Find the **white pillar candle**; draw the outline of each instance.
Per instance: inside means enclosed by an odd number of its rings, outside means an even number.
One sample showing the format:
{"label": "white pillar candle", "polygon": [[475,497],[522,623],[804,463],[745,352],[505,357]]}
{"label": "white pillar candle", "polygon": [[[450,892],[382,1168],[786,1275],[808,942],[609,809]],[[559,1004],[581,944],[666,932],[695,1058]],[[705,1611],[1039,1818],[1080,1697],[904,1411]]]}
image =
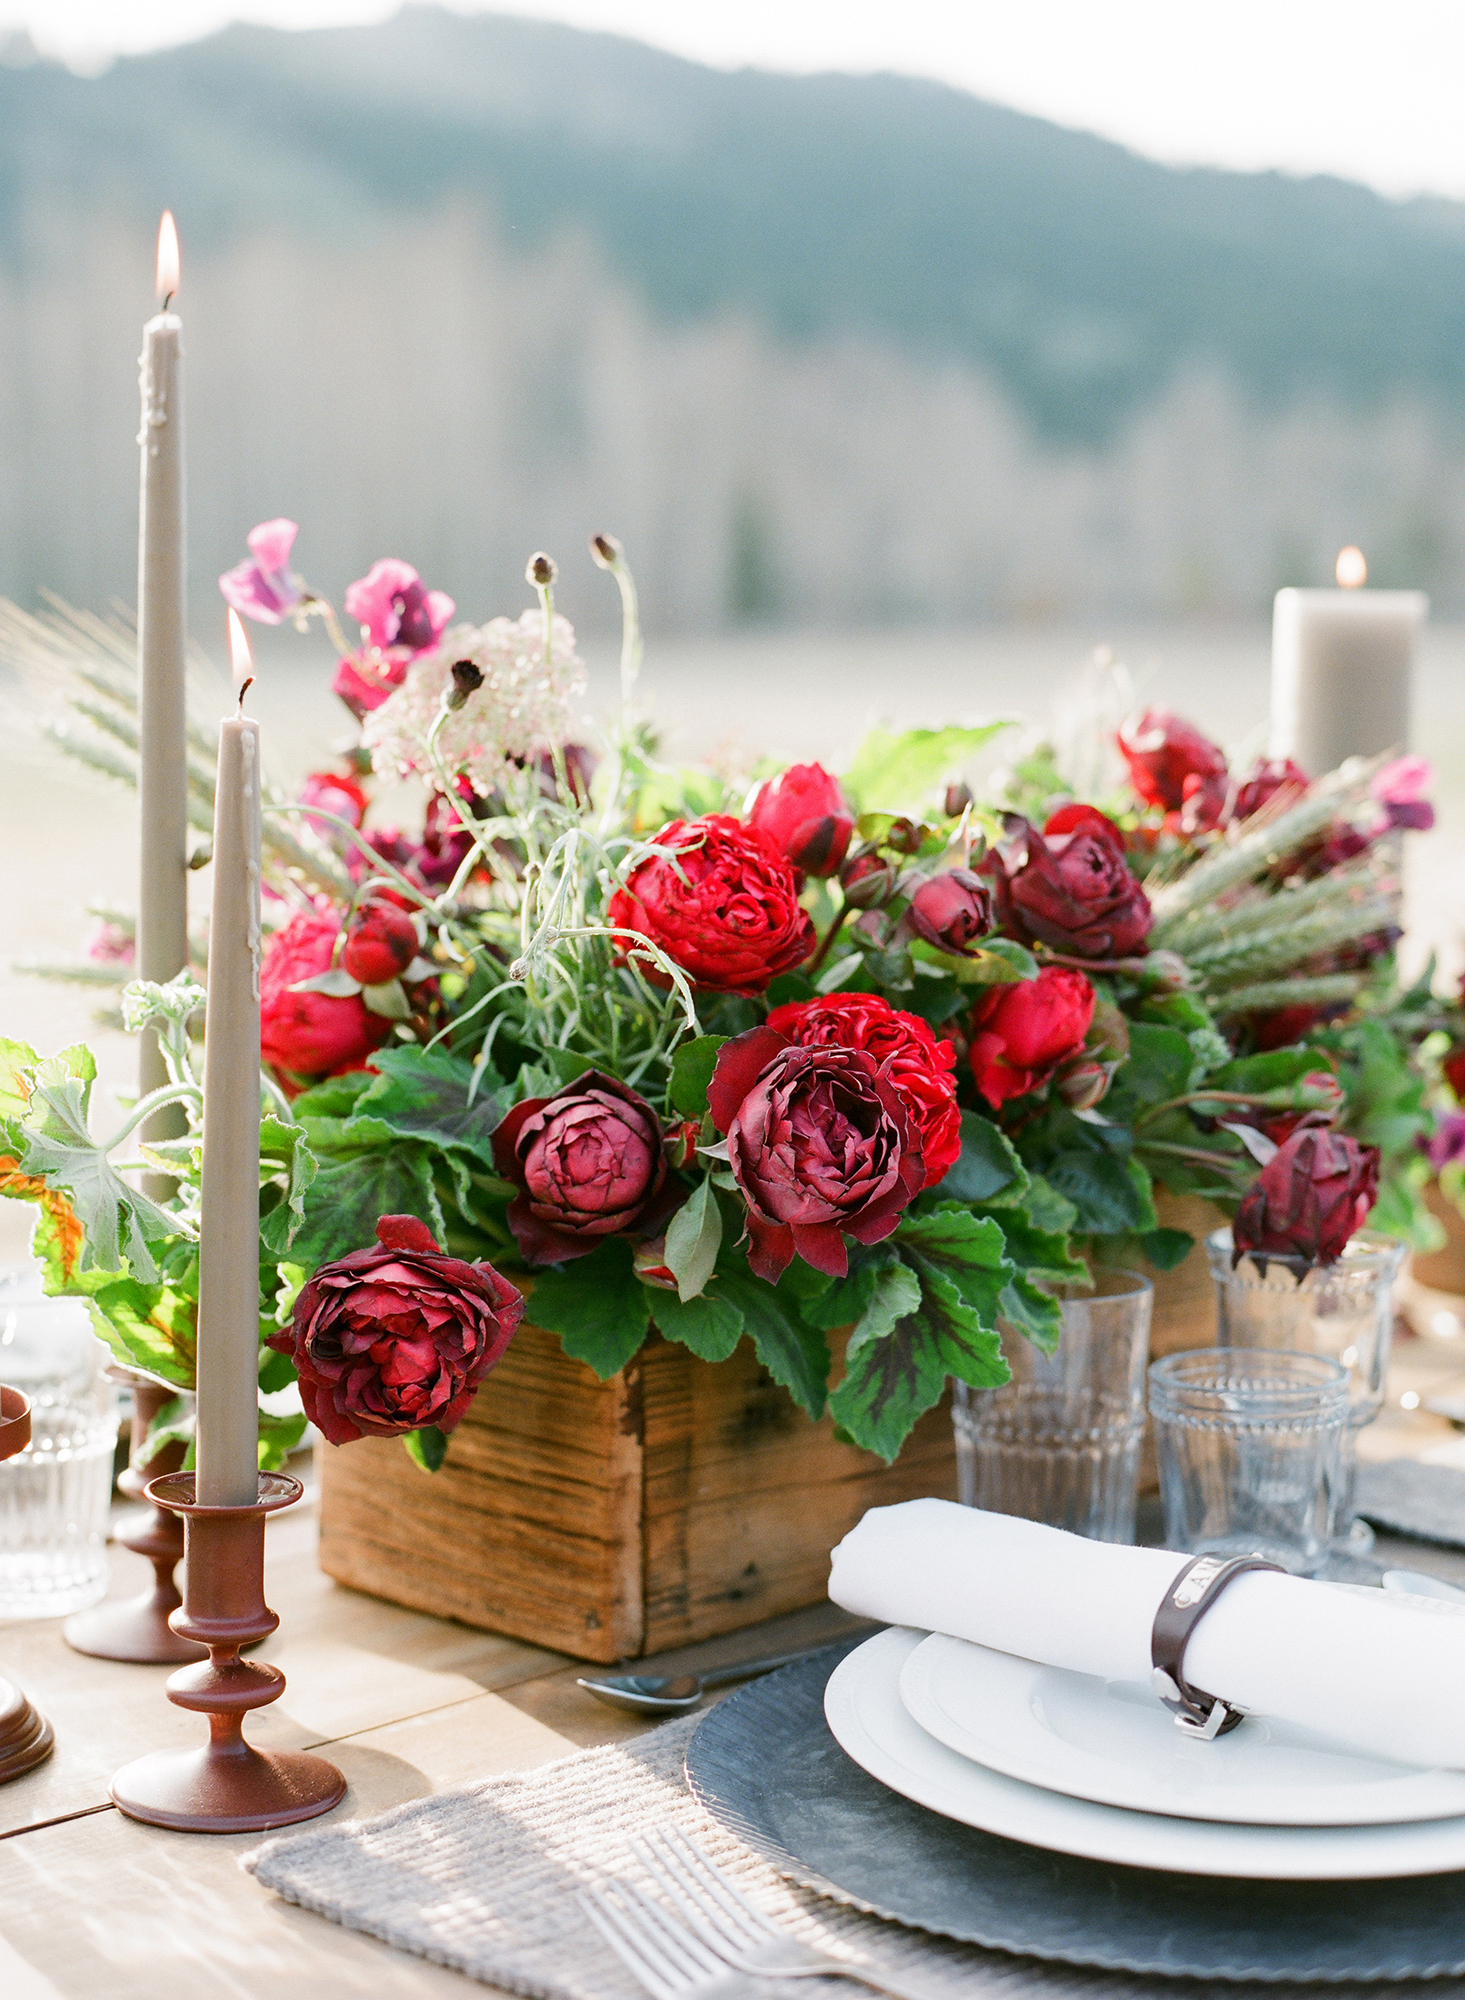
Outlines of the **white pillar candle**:
{"label": "white pillar candle", "polygon": [[1429,610],[1424,592],[1363,590],[1365,567],[1359,550],[1346,548],[1339,557],[1339,590],[1285,588],[1276,594],[1274,609],[1270,754],[1291,757],[1312,777],[1320,777],[1351,756],[1408,749],[1414,655]]}
{"label": "white pillar candle", "polygon": [[[157,287],[162,310],[145,325],[140,370],[142,404],[138,612],[140,751],[139,757],[140,873],[136,966],[140,978],[164,983],[187,964],[187,851],[185,489],[181,320],[168,308],[180,280],[178,244],[171,213],[164,213],[158,236]],[[168,1081],[154,1033],[148,1029],[141,1038],[139,1085],[144,1093]],[[145,1129],[151,1137],[184,1130],[177,1113],[166,1110]]]}
{"label": "white pillar candle", "polygon": [[229,622],[241,710],[220,725],[214,825],[204,1061],[203,1155],[197,1356],[197,1493],[201,1505],[252,1505],[257,1494],[257,1463],[260,1062],[260,898],[261,790],[259,725],[242,713],[243,694],[249,683],[249,653],[242,627],[231,609]]}

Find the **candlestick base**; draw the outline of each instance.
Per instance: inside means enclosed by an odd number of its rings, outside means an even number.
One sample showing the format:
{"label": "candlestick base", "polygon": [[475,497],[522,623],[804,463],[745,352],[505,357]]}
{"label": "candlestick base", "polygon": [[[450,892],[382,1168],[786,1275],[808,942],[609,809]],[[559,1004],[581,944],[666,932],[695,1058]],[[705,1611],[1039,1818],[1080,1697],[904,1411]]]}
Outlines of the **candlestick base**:
{"label": "candlestick base", "polygon": [[145,1491],[155,1506],[174,1510],[185,1518],[186,1564],[184,1605],[171,1618],[172,1631],[207,1648],[208,1660],[183,1667],[168,1678],[167,1695],[176,1705],[209,1715],[209,1746],[194,1751],[153,1753],[123,1768],[114,1778],[110,1793],[118,1808],[131,1817],[175,1830],[216,1833],[254,1832],[311,1818],[332,1808],[345,1795],[345,1779],[327,1760],[299,1752],[257,1751],[242,1736],[244,1715],[273,1701],[284,1691],[285,1677],[277,1668],[240,1659],[240,1647],[269,1636],[279,1623],[263,1599],[264,1516],[301,1498],[301,1483],[282,1474],[258,1474],[258,1501],[252,1506],[200,1507],[195,1498],[195,1474],[179,1472],[152,1480]]}
{"label": "candlestick base", "polygon": [[[44,1762],[55,1746],[52,1726],[17,1686],[0,1676],[0,1785]],[[31,1417],[29,1401],[20,1390],[0,1385],[0,1461],[20,1454],[31,1440]]]}
{"label": "candlestick base", "polygon": [[[72,1617],[63,1627],[63,1637],[73,1649],[90,1656],[133,1663],[178,1665],[207,1658],[207,1648],[176,1633],[169,1624],[170,1615],[183,1605],[173,1575],[185,1551],[183,1520],[175,1513],[150,1504],[115,1537],[122,1545],[152,1561],[154,1588],[128,1600],[101,1605]],[[134,1411],[129,1463],[118,1479],[118,1487],[128,1499],[145,1501],[148,1479],[177,1471],[186,1450],[181,1441],[166,1446],[149,1461],[150,1471],[141,1469],[146,1436],[158,1410],[177,1393],[132,1370],[117,1368],[108,1373],[133,1387]]]}

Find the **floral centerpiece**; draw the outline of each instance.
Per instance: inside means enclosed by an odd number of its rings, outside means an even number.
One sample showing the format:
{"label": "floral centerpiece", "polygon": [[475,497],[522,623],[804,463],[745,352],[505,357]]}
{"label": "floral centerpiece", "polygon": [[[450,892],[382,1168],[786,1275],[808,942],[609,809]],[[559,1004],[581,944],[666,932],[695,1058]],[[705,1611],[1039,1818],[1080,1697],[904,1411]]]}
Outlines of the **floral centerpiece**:
{"label": "floral centerpiece", "polygon": [[[577,715],[585,676],[546,555],[530,560],[531,609],[474,626],[403,561],[380,561],[343,596],[358,641],[292,568],[294,524],[258,527],[223,594],[258,621],[325,622],[340,655],[333,686],[361,727],[358,745],[293,798],[268,796],[260,1290],[262,1463],[286,1451],[305,1423],[289,1385],[329,1440],[398,1433],[429,1470],[524,1310],[604,1379],[623,1369],[653,1332],[716,1364],[746,1339],[799,1406],[888,1461],[952,1376],[978,1390],[1006,1380],[1001,1328],[1048,1346],[1059,1336],[1053,1284],[1084,1279],[1093,1257],[1173,1265],[1193,1243],[1157,1211],[1156,1195],[1203,1194],[1235,1213],[1237,1240],[1327,1259],[1363,1219],[1420,1239],[1434,1063],[1464,1040],[1457,1005],[1396,985],[1397,830],[1429,823],[1418,760],[1376,760],[1313,776],[1273,759],[1243,770],[1176,716],[1146,710],[1119,737],[1129,780],[1104,798],[1077,796],[1048,745],[1030,747],[980,800],[963,780],[978,752],[1008,724],[870,733],[847,769],[669,767],[635,701],[641,646],[633,578],[614,539],[591,542],[624,610],[620,712],[593,741]],[[119,983],[126,1024],[158,1029],[171,1079],[104,1140],[89,1132],[90,1056],[6,1046],[0,1084],[0,1188],[40,1206],[35,1241],[52,1289],[82,1294],[119,1357],[182,1390],[192,1384],[202,1102],[194,1046],[204,994],[192,971],[161,987],[129,982],[126,916],[106,912],[89,975]],[[5,650],[75,690],[57,740],[95,766],[128,777],[137,739],[124,636],[72,613],[32,620],[11,609],[0,626]],[[410,776],[427,788],[420,833],[373,822],[373,784]],[[183,1105],[189,1132],[117,1160],[118,1146],[164,1101]],[[208,737],[194,732],[196,823],[209,825]],[[175,1192],[153,1201],[125,1178],[131,1165],[169,1175]],[[159,1437],[187,1428],[181,1399],[160,1420]],[[834,1381],[828,1335],[852,1328]]]}

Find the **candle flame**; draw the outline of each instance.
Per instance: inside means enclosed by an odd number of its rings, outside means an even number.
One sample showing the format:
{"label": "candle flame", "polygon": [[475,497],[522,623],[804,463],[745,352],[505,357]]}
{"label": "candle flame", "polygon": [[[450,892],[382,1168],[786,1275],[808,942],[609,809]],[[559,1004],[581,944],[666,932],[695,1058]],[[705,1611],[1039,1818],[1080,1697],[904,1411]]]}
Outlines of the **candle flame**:
{"label": "candle flame", "polygon": [[227,613],[234,689],[242,701],[243,691],[254,678],[254,668],[248,640],[238,614],[231,606]]}
{"label": "candle flame", "polygon": [[1362,551],[1356,546],[1350,545],[1343,548],[1338,555],[1335,570],[1337,584],[1343,589],[1355,589],[1363,586],[1367,577],[1367,563]]}
{"label": "candle flame", "polygon": [[180,252],[176,226],[171,211],[163,211],[158,236],[156,271],[156,295],[164,307],[179,288],[180,276]]}

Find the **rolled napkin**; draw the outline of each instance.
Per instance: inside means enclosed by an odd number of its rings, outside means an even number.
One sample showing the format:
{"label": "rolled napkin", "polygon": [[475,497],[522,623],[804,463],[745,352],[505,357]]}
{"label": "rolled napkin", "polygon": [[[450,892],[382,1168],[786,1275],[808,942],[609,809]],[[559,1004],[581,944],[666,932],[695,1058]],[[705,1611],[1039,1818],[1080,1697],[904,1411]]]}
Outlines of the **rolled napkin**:
{"label": "rolled napkin", "polygon": [[[1040,1662],[1108,1679],[1149,1684],[1151,1627],[1160,1601],[1188,1557],[1176,1552],[1095,1542],[1034,1522],[929,1498],[871,1510],[834,1551],[829,1596],[845,1610],[883,1622],[936,1631]],[[1356,1751],[1420,1766],[1465,1769],[1465,1616],[1444,1601],[1306,1580],[1275,1572],[1247,1572],[1231,1582],[1198,1622],[1185,1653],[1187,1681],[1244,1709],[1311,1729]]]}

